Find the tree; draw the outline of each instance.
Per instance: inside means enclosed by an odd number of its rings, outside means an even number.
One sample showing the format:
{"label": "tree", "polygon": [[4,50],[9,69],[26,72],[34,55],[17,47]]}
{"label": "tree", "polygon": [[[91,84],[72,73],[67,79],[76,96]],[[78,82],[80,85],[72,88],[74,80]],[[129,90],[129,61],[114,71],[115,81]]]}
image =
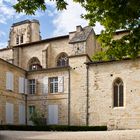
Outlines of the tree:
{"label": "tree", "polygon": [[45,125],[46,125],[46,123],[45,114],[39,110],[35,110],[31,115],[30,119],[33,123],[35,125],[42,125],[40,126]]}
{"label": "tree", "polygon": [[[82,17],[88,20],[90,25],[94,26],[97,21],[101,23],[105,28],[105,29],[101,34],[98,39],[101,43],[102,49],[103,47],[104,52],[100,52],[96,54],[93,58],[97,60],[98,59],[103,59],[103,60],[112,58],[117,59],[122,59],[126,57],[136,58],[139,55],[140,51],[140,1],[136,0],[74,0],[72,1],[78,2],[86,9],[87,13],[84,15],[82,15]],[[17,12],[23,12],[23,11],[27,14],[34,14],[37,9],[39,8],[43,10],[46,10],[45,0],[19,0],[19,2],[13,7],[15,8]],[[118,30],[122,30],[120,29],[127,30],[128,30],[128,34],[124,35],[121,39],[113,40],[113,36],[117,29]],[[66,9],[67,3],[63,0],[55,0],[56,4],[58,10],[61,10]]]}
{"label": "tree", "polygon": [[[84,17],[85,19],[89,20],[90,24],[94,25],[96,21],[100,22],[105,28],[105,32],[104,30],[99,37],[99,39],[103,48],[104,52],[100,52],[95,55],[94,58],[96,59],[100,58],[105,59],[111,59],[109,58],[118,59],[122,59],[126,57],[136,58],[139,55],[140,51],[140,5],[140,1],[134,0],[86,0],[86,2],[80,4],[86,9],[87,13]],[[116,30],[122,30],[120,29],[127,30],[129,34],[124,35],[121,39],[114,40],[112,39],[114,34],[115,31],[116,33]]]}

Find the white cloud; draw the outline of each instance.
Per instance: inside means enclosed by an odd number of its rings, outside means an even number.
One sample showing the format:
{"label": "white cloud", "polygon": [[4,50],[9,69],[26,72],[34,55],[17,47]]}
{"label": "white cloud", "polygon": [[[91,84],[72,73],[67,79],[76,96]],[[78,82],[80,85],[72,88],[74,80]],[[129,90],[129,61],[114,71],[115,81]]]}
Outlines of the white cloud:
{"label": "white cloud", "polygon": [[94,30],[96,34],[100,34],[103,29],[104,31],[104,27],[98,22],[96,22],[95,27],[93,27]]}
{"label": "white cloud", "polygon": [[81,14],[85,13],[85,11],[78,3],[74,3],[72,0],[68,0],[68,3],[67,10],[65,10],[58,12],[58,13],[55,17],[53,21],[54,26],[56,27],[53,33],[53,35],[56,35],[54,36],[59,35],[66,34],[71,31],[75,30],[75,26],[79,25],[86,26],[88,24],[87,21],[81,18]]}
{"label": "white cloud", "polygon": [[56,5],[54,1],[46,0],[45,1],[45,2],[47,6],[56,7]]}
{"label": "white cloud", "polygon": [[[81,14],[85,14],[86,12],[84,8],[82,8],[80,4],[72,2],[74,1],[72,0],[67,0],[68,3],[67,10],[65,10],[58,12],[57,10],[57,13],[54,18],[53,21],[52,21],[55,28],[54,33],[53,31],[53,36],[63,35],[64,34],[68,34],[68,32],[76,30],[75,29],[75,28],[77,25],[86,26],[88,25],[88,21],[84,20],[86,19],[81,18]],[[96,23],[96,26],[94,28],[96,34],[99,34],[103,28],[99,23]]]}

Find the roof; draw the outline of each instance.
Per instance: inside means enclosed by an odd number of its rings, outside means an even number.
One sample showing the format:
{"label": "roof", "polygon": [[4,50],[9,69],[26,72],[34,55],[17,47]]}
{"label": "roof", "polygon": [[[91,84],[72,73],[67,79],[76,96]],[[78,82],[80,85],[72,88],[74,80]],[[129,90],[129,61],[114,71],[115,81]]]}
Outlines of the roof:
{"label": "roof", "polygon": [[4,51],[9,50],[12,48],[0,48],[0,51]]}
{"label": "roof", "polygon": [[[113,60],[103,61],[95,61],[84,63],[87,65],[93,65],[102,64],[116,62],[120,62],[128,60],[135,60],[131,58],[124,58],[120,60],[111,59]],[[140,58],[140,56],[138,56],[137,59]]]}
{"label": "roof", "polygon": [[35,22],[39,24],[39,21],[35,19],[31,20],[26,20],[14,23],[13,24],[12,26],[16,26],[28,23]]}
{"label": "roof", "polygon": [[83,42],[86,41],[90,33],[93,29],[91,26],[87,26],[83,28],[82,28],[80,32],[75,32],[75,33],[74,37],[68,42],[71,44],[79,42]]}
{"label": "roof", "polygon": [[51,41],[61,39],[68,38],[70,36],[68,35],[62,35],[64,36],[59,36],[45,39],[33,42],[22,44],[21,44],[14,46],[11,47],[20,47],[18,46],[22,47],[25,47],[31,45],[38,44]]}
{"label": "roof", "polygon": [[0,61],[4,63],[6,63],[11,66],[19,69],[26,72],[26,70],[22,68],[11,63],[1,58],[0,57]]}

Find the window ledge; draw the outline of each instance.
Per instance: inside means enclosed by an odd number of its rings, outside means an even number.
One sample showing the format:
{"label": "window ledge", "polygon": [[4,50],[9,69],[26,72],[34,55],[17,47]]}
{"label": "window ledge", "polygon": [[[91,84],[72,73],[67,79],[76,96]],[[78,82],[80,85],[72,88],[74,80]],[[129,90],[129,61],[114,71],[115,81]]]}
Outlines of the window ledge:
{"label": "window ledge", "polygon": [[114,110],[121,109],[125,109],[125,106],[121,107],[113,107]]}

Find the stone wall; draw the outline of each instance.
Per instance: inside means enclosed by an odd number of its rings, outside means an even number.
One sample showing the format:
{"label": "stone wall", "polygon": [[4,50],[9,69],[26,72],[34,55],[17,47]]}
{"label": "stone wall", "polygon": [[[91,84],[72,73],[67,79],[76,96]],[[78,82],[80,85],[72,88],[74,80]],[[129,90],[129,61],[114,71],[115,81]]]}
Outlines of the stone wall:
{"label": "stone wall", "polygon": [[[140,59],[138,59],[134,61],[132,60],[125,60],[113,62],[108,62],[96,64],[89,67],[89,107],[90,105],[89,112],[89,124],[92,125],[108,125],[109,130],[110,129],[125,129],[140,128],[140,107],[139,109],[140,103],[140,98],[139,100],[140,92],[140,79],[139,75],[140,71]],[[113,107],[113,84],[114,80],[118,77],[122,79],[124,84],[124,106],[122,107]]]}
{"label": "stone wall", "polygon": [[86,101],[87,97],[86,99],[86,65],[83,63],[88,61],[86,57],[87,56],[76,56],[78,57],[73,57],[69,59],[70,67],[71,65],[70,76],[70,115],[71,113],[70,120],[70,124],[73,125],[86,125],[86,109],[87,111]]}
{"label": "stone wall", "polygon": [[0,52],[0,58],[5,59],[3,60],[9,61],[13,60],[13,50],[11,49],[1,49]]}
{"label": "stone wall", "polygon": [[[19,91],[19,77],[25,77],[25,74],[26,72],[20,68],[17,67],[1,59],[0,60],[0,86],[1,84],[0,89],[0,123],[2,124],[6,124],[6,103],[12,103],[14,107],[14,124],[19,124],[19,120],[18,115],[19,114],[18,109],[19,104],[21,104],[21,102],[24,106],[25,104],[25,96],[24,94],[20,94]],[[14,76],[14,90],[12,91],[6,90],[6,72],[12,72]]]}
{"label": "stone wall", "polygon": [[[66,39],[61,39],[50,41],[47,42],[47,41],[44,43],[34,44],[27,46],[21,47],[20,59],[21,59],[20,63],[21,67],[28,70],[28,64],[30,59],[34,57],[37,57],[39,60],[43,68],[47,68],[56,67],[57,58],[60,53],[64,52],[69,55],[71,55],[72,49],[71,45],[69,44],[68,43],[68,38],[64,38]],[[18,58],[16,57],[13,59],[17,61]],[[15,53],[18,48],[14,48],[16,49],[15,51]],[[24,63],[21,62],[25,61],[24,62]],[[45,54],[46,52],[46,56]]]}
{"label": "stone wall", "polygon": [[[60,68],[62,69],[56,69],[48,71],[47,70],[39,71],[29,72],[27,77],[29,78],[27,79],[36,79],[37,81],[37,93],[34,95],[32,95],[28,94],[28,108],[30,105],[34,105],[36,109],[40,111],[45,113],[45,118],[48,119],[48,105],[58,105],[58,124],[61,125],[67,125],[68,123],[68,85],[69,87],[68,79],[69,81],[68,73],[68,69],[64,69]],[[49,79],[51,77],[63,76],[64,78],[64,91],[61,93],[50,93],[48,92],[45,96],[43,92],[43,87],[42,82],[43,84],[43,79],[46,75]],[[28,121],[29,119],[29,113],[28,115]]]}

